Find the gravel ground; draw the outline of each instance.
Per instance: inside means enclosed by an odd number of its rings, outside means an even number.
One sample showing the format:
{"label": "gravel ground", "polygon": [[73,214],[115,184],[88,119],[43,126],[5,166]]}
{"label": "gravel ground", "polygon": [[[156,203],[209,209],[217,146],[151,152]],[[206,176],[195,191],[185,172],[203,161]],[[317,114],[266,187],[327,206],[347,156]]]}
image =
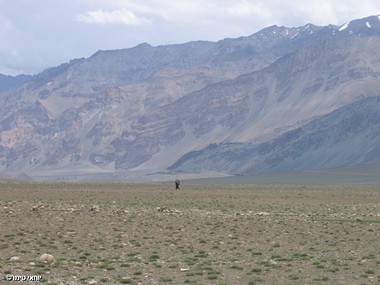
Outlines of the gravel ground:
{"label": "gravel ground", "polygon": [[[29,284],[229,284],[380,284],[380,186],[326,185],[181,185],[181,191],[174,191],[174,185],[160,184],[43,183],[23,183],[2,181],[0,185],[0,274],[2,284],[17,283],[4,278],[42,278],[39,282],[27,280],[20,283]],[[39,257],[45,253],[54,255],[54,262],[42,262]]]}

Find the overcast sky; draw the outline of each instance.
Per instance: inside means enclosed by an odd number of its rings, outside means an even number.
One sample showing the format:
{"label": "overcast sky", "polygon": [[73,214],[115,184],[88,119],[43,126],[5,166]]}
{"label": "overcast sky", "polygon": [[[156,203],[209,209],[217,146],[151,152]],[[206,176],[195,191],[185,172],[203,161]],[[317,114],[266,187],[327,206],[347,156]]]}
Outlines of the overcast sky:
{"label": "overcast sky", "polygon": [[46,68],[59,65],[75,58],[89,57],[98,50],[104,50],[126,48],[145,42],[155,46],[164,44],[181,43],[194,40],[207,40],[214,41],[253,34],[261,29],[274,24],[279,26],[296,27],[311,23],[318,25],[336,24],[341,25],[350,20],[380,14],[380,0],[226,0],[0,0],[0,73],[14,75],[22,73],[35,74]]}

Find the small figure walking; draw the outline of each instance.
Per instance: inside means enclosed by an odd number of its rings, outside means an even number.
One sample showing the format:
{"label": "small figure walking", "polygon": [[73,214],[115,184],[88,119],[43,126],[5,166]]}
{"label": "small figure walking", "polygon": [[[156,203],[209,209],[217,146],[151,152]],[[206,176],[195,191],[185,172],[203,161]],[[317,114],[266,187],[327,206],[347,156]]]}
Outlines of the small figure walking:
{"label": "small figure walking", "polygon": [[175,184],[176,190],[180,190],[180,186],[179,188],[180,184],[180,181],[179,180],[175,180]]}

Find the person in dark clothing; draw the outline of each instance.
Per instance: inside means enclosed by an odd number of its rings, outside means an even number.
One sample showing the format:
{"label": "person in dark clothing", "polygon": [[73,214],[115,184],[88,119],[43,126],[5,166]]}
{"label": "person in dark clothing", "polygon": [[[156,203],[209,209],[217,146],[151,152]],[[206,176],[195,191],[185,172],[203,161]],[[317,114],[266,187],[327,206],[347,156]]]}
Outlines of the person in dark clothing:
{"label": "person in dark clothing", "polygon": [[180,186],[179,188],[180,184],[180,181],[179,180],[175,180],[175,184],[176,190],[180,190]]}

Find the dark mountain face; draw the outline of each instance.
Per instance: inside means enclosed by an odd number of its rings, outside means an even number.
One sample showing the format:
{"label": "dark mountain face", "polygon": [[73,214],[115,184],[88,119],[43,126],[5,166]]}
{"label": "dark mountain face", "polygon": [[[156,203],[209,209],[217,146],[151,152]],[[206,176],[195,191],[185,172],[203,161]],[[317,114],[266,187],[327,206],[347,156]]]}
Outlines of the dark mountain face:
{"label": "dark mountain face", "polygon": [[290,131],[272,140],[262,143],[231,143],[213,144],[201,150],[188,153],[171,166],[171,170],[188,172],[205,171],[217,171],[238,174],[251,174],[295,171],[299,170],[340,167],[345,167],[360,164],[380,163],[380,96],[362,99],[340,108],[301,127]]}
{"label": "dark mountain face", "polygon": [[[0,162],[3,170],[28,172],[53,170],[72,171],[149,170],[171,168],[176,170],[197,171],[207,170],[246,173],[273,171],[284,171],[295,168],[286,160],[289,142],[283,136],[307,140],[316,135],[310,131],[305,133],[303,127],[312,126],[327,134],[329,128],[334,126],[333,121],[324,121],[326,128],[318,128],[313,123],[360,100],[378,96],[380,68],[380,20],[377,16],[353,21],[340,27],[331,26],[319,27],[309,24],[299,28],[269,27],[251,36],[212,42],[192,42],[184,44],[154,47],[144,44],[128,49],[98,52],[87,59],[78,59],[44,71],[22,85],[11,89],[0,96],[0,102],[3,107],[0,113]],[[278,161],[277,153],[287,162],[254,164],[256,158],[246,155],[272,148],[276,153],[264,151],[266,160]],[[313,140],[305,142],[305,156],[316,146],[322,154],[326,144],[314,145]],[[317,162],[299,164],[303,168],[330,166],[335,163]],[[358,158],[335,160],[340,165],[368,162]],[[377,141],[368,139],[363,130],[363,145],[369,148]],[[367,111],[363,105],[357,105],[357,116]],[[336,141],[344,136],[344,127]],[[378,126],[371,123],[372,130]]]}

